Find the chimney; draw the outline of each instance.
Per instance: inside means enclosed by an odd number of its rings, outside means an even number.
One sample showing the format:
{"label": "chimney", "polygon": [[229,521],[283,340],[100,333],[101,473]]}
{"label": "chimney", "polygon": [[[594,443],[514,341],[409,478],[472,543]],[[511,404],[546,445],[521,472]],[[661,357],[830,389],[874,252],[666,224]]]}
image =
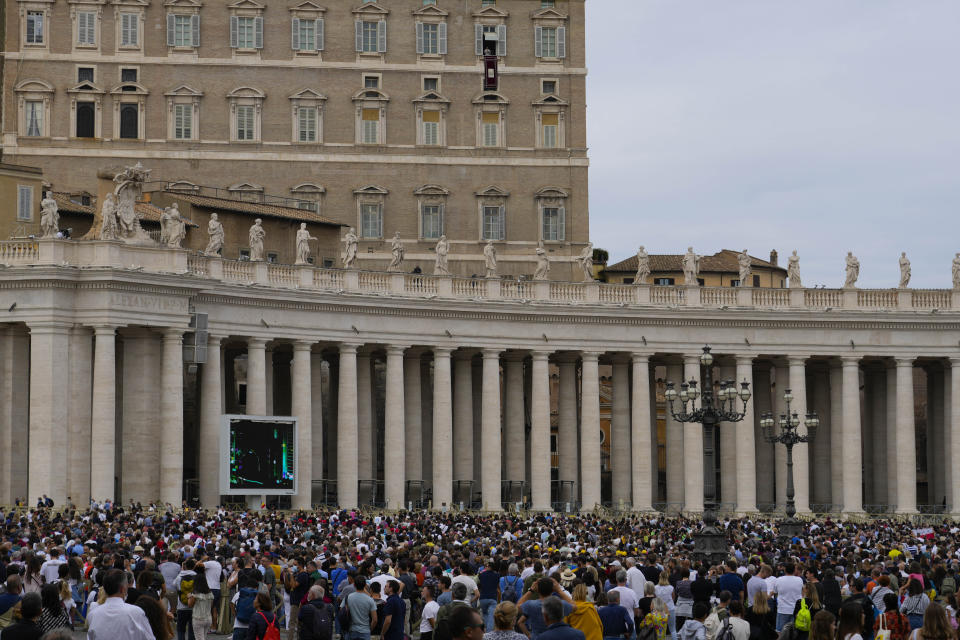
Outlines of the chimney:
{"label": "chimney", "polygon": [[774,266],[778,266],[778,254],[776,250],[772,250],[771,249],[769,262]]}

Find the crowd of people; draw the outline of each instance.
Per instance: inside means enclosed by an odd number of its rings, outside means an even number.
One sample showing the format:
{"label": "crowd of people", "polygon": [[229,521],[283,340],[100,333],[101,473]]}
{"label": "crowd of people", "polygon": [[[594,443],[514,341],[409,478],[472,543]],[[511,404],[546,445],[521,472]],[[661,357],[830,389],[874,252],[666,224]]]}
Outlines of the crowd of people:
{"label": "crowd of people", "polygon": [[203,640],[214,634],[232,635],[234,640],[372,640],[710,640],[958,640],[957,566],[960,561],[959,524],[950,523],[920,529],[905,521],[850,522],[830,519],[807,523],[801,536],[783,538],[772,520],[745,518],[721,520],[729,544],[727,557],[709,564],[694,553],[695,520],[642,516],[607,518],[591,514],[485,514],[413,512],[378,514],[353,511],[287,512],[175,511],[158,507],[104,503],[85,510],[48,508],[0,510],[0,640],[63,640],[85,630],[90,640]]}

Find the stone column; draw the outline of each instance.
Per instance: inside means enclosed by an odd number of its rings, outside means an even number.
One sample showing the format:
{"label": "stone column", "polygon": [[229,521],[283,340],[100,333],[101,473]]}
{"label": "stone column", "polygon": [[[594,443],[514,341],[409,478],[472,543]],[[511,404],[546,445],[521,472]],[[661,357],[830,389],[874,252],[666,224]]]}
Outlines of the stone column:
{"label": "stone column", "polygon": [[842,367],[833,361],[830,365],[829,383],[830,387],[830,424],[830,488],[831,502],[834,506],[834,510],[842,510],[843,498],[843,437],[844,433],[843,424],[843,386]]}
{"label": "stone column", "polygon": [[310,495],[311,503],[315,503],[313,491],[313,481],[318,481],[324,478],[323,456],[326,444],[324,440],[323,368],[324,362],[322,353],[318,352],[310,354],[310,368],[311,406],[310,410],[311,420],[311,479],[311,490]]}
{"label": "stone column", "polygon": [[887,435],[886,416],[887,412],[886,389],[886,373],[884,369],[870,371],[868,388],[869,393],[871,420],[871,428],[872,462],[873,472],[871,480],[872,490],[872,502],[880,504],[888,503],[888,496],[887,477],[888,473],[887,456]]}
{"label": "stone column", "polygon": [[59,396],[67,390],[69,369],[64,360],[68,357],[70,325],[65,323],[45,322],[30,325],[30,364],[28,482],[27,499],[29,503],[45,493],[58,504],[64,504],[67,495],[66,474],[62,463],[56,461],[65,457],[63,447],[67,440],[67,403]]}
{"label": "stone column", "polygon": [[266,407],[264,415],[276,415],[274,389],[276,374],[275,348],[271,345],[271,347],[265,349],[264,358],[264,369],[265,397]]}
{"label": "stone column", "polygon": [[160,413],[162,428],[161,435],[162,439],[160,457],[160,499],[162,503],[168,503],[177,508],[183,503],[183,474],[184,434],[183,411],[183,328],[170,328],[163,331],[161,368]]}
{"label": "stone column", "polygon": [[634,511],[648,512],[653,510],[653,480],[655,476],[655,469],[651,470],[651,453],[653,442],[651,426],[650,377],[649,355],[640,353],[633,353],[631,357],[632,371],[631,420],[631,457],[634,462],[631,469],[632,507]]}
{"label": "stone column", "polygon": [[[666,426],[665,430],[666,446],[666,500],[668,504],[668,511],[675,508],[682,511],[684,503],[685,482],[684,470],[685,466],[684,445],[684,426],[673,418],[668,403],[666,409]],[[680,385],[684,380],[682,364],[668,364],[666,368],[666,380],[675,383],[675,388],[679,393]],[[678,399],[673,406],[674,410],[681,411],[681,405]]]}
{"label": "stone column", "polygon": [[246,395],[246,414],[251,415],[267,415],[267,399],[266,340],[259,338],[249,338],[247,345],[247,372]]}
{"label": "stone column", "polygon": [[892,479],[899,488],[898,494],[897,513],[913,514],[917,512],[916,481],[916,445],[915,430],[913,358],[896,358],[896,438],[897,436],[895,462],[896,474]]}
{"label": "stone column", "polygon": [[578,428],[576,359],[570,354],[564,353],[557,358],[559,373],[558,402],[558,477],[563,482],[572,482],[572,495],[567,496],[561,493],[557,498],[562,501],[575,501],[578,490]]}
{"label": "stone column", "polygon": [[[453,354],[453,456],[447,464],[452,464],[453,481],[472,481],[474,477],[473,463],[474,435],[472,359],[473,352],[459,350]],[[454,500],[462,499],[462,496],[454,496]]]}
{"label": "stone column", "polygon": [[951,358],[949,362],[948,379],[949,407],[946,439],[949,459],[952,463],[947,465],[949,472],[947,486],[947,494],[948,512],[956,515],[960,510],[960,471],[953,468],[956,461],[960,459],[960,418],[960,358]]}
{"label": "stone column", "polygon": [[524,361],[526,354],[522,352],[508,352],[504,358],[505,379],[504,390],[506,408],[504,417],[505,427],[503,454],[505,480],[522,481],[526,479],[526,450],[524,391]]}
{"label": "stone column", "polygon": [[772,403],[770,367],[767,361],[759,362],[754,373],[753,398],[751,400],[754,404],[754,437],[756,449],[755,463],[756,469],[756,485],[758,508],[760,504],[768,504],[775,503],[775,474],[773,466],[770,462],[774,459],[774,453],[773,444],[766,441],[760,428],[759,421],[764,414],[773,411]]}
{"label": "stone column", "polygon": [[[699,423],[683,423],[684,489],[684,512],[702,512],[704,501],[704,463],[703,440],[703,426]],[[684,379],[700,381],[700,354],[684,356]],[[698,398],[697,402],[698,407],[702,398]],[[702,392],[702,388],[698,383],[698,387]]]}
{"label": "stone column", "polygon": [[887,505],[893,510],[899,502],[899,489],[895,477],[896,473],[897,439],[897,416],[896,407],[897,403],[896,384],[897,373],[895,364],[891,359],[885,362],[886,384],[885,392],[886,402],[886,453],[888,474],[887,489]]}
{"label": "stone column", "polygon": [[943,505],[945,497],[945,440],[944,371],[938,363],[934,363],[927,369],[928,375],[928,407],[927,438],[928,460],[927,466],[928,490],[928,504],[935,505]]}
{"label": "stone column", "polygon": [[610,446],[612,501],[615,508],[629,508],[632,502],[631,445],[629,361],[626,357],[618,355],[614,359],[613,364],[612,399],[611,442]]}
{"label": "stone column", "polygon": [[357,352],[357,448],[356,452],[358,468],[358,480],[371,480],[375,478],[374,463],[373,408],[373,401],[371,375],[371,358],[369,352]]}
{"label": "stone column", "polygon": [[551,511],[551,463],[550,440],[550,405],[549,352],[543,351],[532,351],[531,424],[531,445],[530,449],[531,467],[531,500],[532,508],[537,511]]}
{"label": "stone column", "polygon": [[313,408],[312,390],[313,392],[311,354],[312,342],[308,340],[296,340],[293,346],[293,358],[291,366],[291,413],[297,420],[297,492],[292,498],[292,508],[298,510],[310,510],[312,506],[313,453],[312,437],[314,428],[312,412]]}
{"label": "stone column", "polygon": [[422,397],[421,380],[421,358],[419,350],[408,350],[404,359],[404,410],[405,476],[408,481],[420,481],[424,480],[423,465],[422,408],[421,401]]}
{"label": "stone column", "polygon": [[[89,327],[74,326],[70,334],[69,374],[68,439],[67,449],[70,453],[68,466],[67,493],[78,507],[84,508],[90,503],[90,489],[91,419],[92,361],[93,333]],[[0,447],[8,445],[0,438]],[[1,504],[12,504],[12,501],[6,501]],[[0,501],[4,500],[0,492]],[[0,487],[4,483],[0,479]],[[0,354],[1,359],[6,354]]]}
{"label": "stone column", "polygon": [[[719,492],[716,497],[717,502],[736,506],[737,500],[737,483],[733,480],[737,477],[736,456],[738,437],[738,423],[723,422],[717,425],[719,432],[719,451],[715,453],[720,471],[720,483]],[[732,380],[736,380],[736,371],[735,366],[725,364],[717,368],[719,376],[715,381],[720,382]],[[741,402],[736,399],[734,405],[738,410]],[[715,387],[716,392],[720,387]]]}
{"label": "stone column", "polygon": [[144,503],[157,499],[160,495],[161,466],[164,450],[173,449],[175,445],[161,434],[154,433],[160,399],[155,381],[162,379],[159,363],[162,358],[160,342],[152,331],[142,327],[126,328],[122,337],[121,396],[119,400],[122,418],[120,424],[121,441],[120,470],[121,488],[118,499],[128,503],[130,499]]}
{"label": "stone column", "polygon": [[599,391],[598,352],[582,352],[582,359],[581,456],[581,511],[591,511],[601,503],[601,471]]}
{"label": "stone column", "polygon": [[404,369],[404,346],[392,345],[387,347],[386,371],[385,415],[384,442],[384,479],[386,508],[392,510],[405,508],[405,489],[406,485],[405,468],[405,429],[404,420],[405,416]]}
{"label": "stone column", "polygon": [[340,345],[337,426],[337,491],[339,507],[343,509],[355,509],[358,505],[358,483],[359,477],[357,459],[358,426],[357,409],[357,352],[359,344],[345,343]]}
{"label": "stone column", "polygon": [[756,390],[753,384],[753,356],[736,356],[736,379],[738,390],[741,382],[747,382],[751,391],[751,398],[746,402],[744,419],[736,425],[736,438],[735,459],[737,484],[736,489],[736,508],[738,513],[750,513],[755,512],[757,507],[756,464],[756,455],[754,401]]}
{"label": "stone column", "polygon": [[92,404],[91,467],[91,495],[94,500],[101,501],[114,498],[114,484],[116,457],[116,327],[100,325],[94,327],[95,335]]}
{"label": "stone column", "polygon": [[482,353],[482,399],[481,422],[481,481],[482,503],[484,510],[501,511],[501,453],[500,430],[501,421],[500,374],[499,349],[484,349]]}
{"label": "stone column", "polygon": [[[789,368],[778,361],[773,368],[775,378],[771,393],[771,399],[774,409],[775,431],[779,434],[779,418],[787,412],[784,397],[785,390],[790,388],[789,375]],[[775,467],[775,482],[776,504],[778,508],[784,508],[786,501],[786,448],[780,444],[773,444],[772,450]],[[796,485],[796,474],[794,478]]]}
{"label": "stone column", "polygon": [[842,512],[847,513],[859,513],[863,512],[862,503],[861,433],[859,356],[846,356],[841,358],[842,374],[842,453],[841,473],[842,477]]}
{"label": "stone column", "polygon": [[830,386],[829,370],[821,363],[809,379],[812,392],[812,407],[818,414],[820,421],[820,426],[812,447],[811,464],[811,502],[819,504],[829,504],[833,502],[831,495],[831,453],[835,450],[839,451],[839,446],[834,450],[831,443],[834,432],[830,399]]}
{"label": "stone column", "polygon": [[199,497],[201,506],[208,509],[216,508],[220,502],[220,440],[221,418],[223,411],[221,357],[221,341],[226,337],[209,333],[207,343],[207,358],[201,369],[201,402],[200,431],[198,440],[199,482]]}
{"label": "stone column", "polygon": [[433,477],[433,509],[449,509],[452,505],[452,469],[449,463],[452,459],[452,423],[451,388],[451,348],[435,347],[434,354],[432,457]]}
{"label": "stone column", "polygon": [[[797,413],[800,423],[798,432],[805,435],[807,430],[804,422],[807,412],[806,371],[806,356],[792,356],[788,358],[790,384],[794,398],[790,409]],[[810,513],[809,502],[810,489],[808,443],[798,443],[793,450],[795,497],[796,511],[801,514]]]}

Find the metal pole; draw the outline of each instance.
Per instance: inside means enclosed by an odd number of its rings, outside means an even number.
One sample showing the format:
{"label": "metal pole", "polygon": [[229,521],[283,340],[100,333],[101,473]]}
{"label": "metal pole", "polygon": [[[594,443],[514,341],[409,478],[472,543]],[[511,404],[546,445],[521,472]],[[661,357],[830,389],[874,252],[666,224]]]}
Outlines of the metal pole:
{"label": "metal pole", "polygon": [[796,510],[795,511],[794,494],[793,465],[792,454],[793,444],[792,439],[785,442],[787,450],[787,476],[786,497],[787,501],[786,506],[786,515],[789,520],[793,520]]}

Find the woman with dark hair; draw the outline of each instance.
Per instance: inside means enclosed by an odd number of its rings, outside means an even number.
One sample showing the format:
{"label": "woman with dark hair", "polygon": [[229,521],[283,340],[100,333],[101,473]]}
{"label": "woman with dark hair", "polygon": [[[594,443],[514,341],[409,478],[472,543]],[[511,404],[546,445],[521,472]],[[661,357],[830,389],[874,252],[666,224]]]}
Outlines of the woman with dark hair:
{"label": "woman with dark hair", "polygon": [[863,640],[861,633],[864,622],[864,609],[859,600],[848,601],[841,606],[837,634],[837,640]]}
{"label": "woman with dark hair", "polygon": [[822,609],[813,616],[808,636],[809,640],[835,640],[836,634],[836,617],[830,612]]}
{"label": "woman with dark hair", "polygon": [[910,640],[955,640],[956,634],[950,625],[947,619],[944,607],[937,603],[931,603],[925,610],[923,618],[923,623],[921,627],[913,631]]}
{"label": "woman with dark hair", "polygon": [[824,571],[823,578],[823,597],[822,601],[824,608],[836,617],[839,613],[842,600],[840,584],[836,577],[834,570],[829,568]]}
{"label": "woman with dark hair", "polygon": [[145,612],[149,624],[156,640],[170,640],[171,636],[166,613],[164,606],[159,600],[149,595],[141,595],[134,604]]}
{"label": "woman with dark hair", "polygon": [[55,583],[43,585],[40,592],[42,605],[42,612],[38,623],[40,627],[44,632],[64,627],[70,627],[70,621],[61,599],[59,584]]}
{"label": "woman with dark hair", "polygon": [[923,586],[921,581],[915,577],[911,577],[908,583],[901,588],[901,592],[906,591],[908,595],[904,600],[900,607],[900,611],[907,616],[910,623],[911,630],[915,630],[919,628],[923,625],[925,611],[930,604],[930,599],[923,591]]}
{"label": "woman with dark hair", "polygon": [[42,565],[41,559],[36,555],[30,555],[29,558],[25,559],[26,569],[23,582],[23,593],[39,593],[43,585],[43,581],[40,573]]}
{"label": "woman with dark hair", "polygon": [[[213,595],[206,580],[203,579],[195,581],[194,589],[188,598],[188,605],[193,611],[191,622],[196,640],[205,640],[212,624],[212,613]],[[198,565],[197,571],[202,575],[203,565]]]}
{"label": "woman with dark hair", "polygon": [[874,624],[874,632],[878,631],[882,628],[890,631],[890,640],[907,640],[911,631],[909,621],[898,609],[898,596],[889,590],[883,595],[884,612],[876,617]]}
{"label": "woman with dark hair", "polygon": [[277,624],[276,617],[272,611],[273,607],[271,599],[269,595],[263,592],[258,592],[254,602],[255,611],[250,620],[246,638],[249,640],[263,640],[269,627]]}

